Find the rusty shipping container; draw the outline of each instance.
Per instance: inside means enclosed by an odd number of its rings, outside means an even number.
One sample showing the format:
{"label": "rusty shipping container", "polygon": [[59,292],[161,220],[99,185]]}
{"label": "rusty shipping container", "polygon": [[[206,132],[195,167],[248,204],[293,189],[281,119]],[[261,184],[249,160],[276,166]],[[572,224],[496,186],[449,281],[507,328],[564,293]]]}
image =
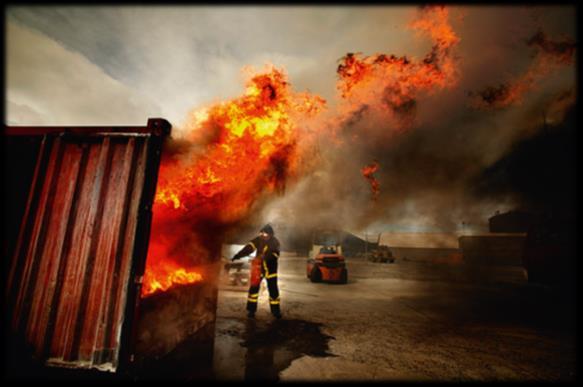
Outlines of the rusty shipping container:
{"label": "rusty shipping container", "polygon": [[5,318],[8,332],[15,337],[19,337],[36,358],[48,365],[116,371],[132,354],[132,326],[135,320],[148,245],[152,203],[154,198],[163,140],[170,132],[170,124],[162,119],[149,119],[145,127],[5,127],[5,184],[10,185],[5,204],[5,256],[7,277],[6,298],[9,313]]}

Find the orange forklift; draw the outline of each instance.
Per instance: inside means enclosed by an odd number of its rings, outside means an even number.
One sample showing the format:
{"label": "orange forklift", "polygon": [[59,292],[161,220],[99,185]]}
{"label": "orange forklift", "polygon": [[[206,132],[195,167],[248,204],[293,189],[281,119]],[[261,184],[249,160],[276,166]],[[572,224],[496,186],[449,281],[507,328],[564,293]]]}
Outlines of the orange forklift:
{"label": "orange forklift", "polygon": [[325,233],[318,238],[314,238],[314,242],[307,262],[307,277],[313,282],[325,282],[347,284],[347,270],[344,257],[342,251],[338,238],[334,238],[335,233]]}

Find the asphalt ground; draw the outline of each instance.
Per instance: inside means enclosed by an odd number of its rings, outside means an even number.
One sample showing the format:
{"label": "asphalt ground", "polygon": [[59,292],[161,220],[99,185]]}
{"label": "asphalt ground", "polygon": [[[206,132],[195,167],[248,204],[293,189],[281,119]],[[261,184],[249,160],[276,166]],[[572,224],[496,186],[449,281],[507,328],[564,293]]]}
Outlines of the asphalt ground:
{"label": "asphalt ground", "polygon": [[306,258],[282,253],[279,270],[279,282],[283,320],[276,320],[270,315],[267,289],[263,282],[256,319],[248,319],[245,311],[247,284],[231,284],[225,276],[219,291],[213,362],[213,377],[220,381],[264,380],[279,381],[512,381],[574,381],[577,375],[576,308],[575,294],[528,283],[521,266],[474,267],[463,264],[430,263],[398,260],[393,263],[377,263],[348,258],[348,284],[311,283],[306,276]]}

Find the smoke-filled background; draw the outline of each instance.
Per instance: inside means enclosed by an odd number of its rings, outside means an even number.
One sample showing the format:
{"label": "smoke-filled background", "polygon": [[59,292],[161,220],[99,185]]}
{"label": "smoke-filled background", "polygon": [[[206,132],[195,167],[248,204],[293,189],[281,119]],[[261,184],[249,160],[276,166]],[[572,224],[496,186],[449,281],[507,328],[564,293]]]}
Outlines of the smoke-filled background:
{"label": "smoke-filled background", "polygon": [[[284,69],[295,91],[307,91],[326,100],[326,108],[316,123],[305,124],[319,131],[301,153],[301,162],[310,165],[270,195],[260,198],[247,217],[250,223],[275,222],[289,225],[335,227],[353,231],[484,231],[490,215],[512,209],[575,211],[575,149],[574,114],[576,103],[576,8],[571,6],[453,6],[444,8],[404,6],[232,7],[48,7],[12,6],[6,12],[6,120],[9,125],[144,125],[148,117],[163,117],[172,122],[175,139],[189,138],[198,155],[212,139],[191,133],[193,112],[242,95],[247,65],[260,70],[267,62]],[[170,152],[177,155],[183,150],[177,141]],[[363,169],[374,165],[374,173]]]}

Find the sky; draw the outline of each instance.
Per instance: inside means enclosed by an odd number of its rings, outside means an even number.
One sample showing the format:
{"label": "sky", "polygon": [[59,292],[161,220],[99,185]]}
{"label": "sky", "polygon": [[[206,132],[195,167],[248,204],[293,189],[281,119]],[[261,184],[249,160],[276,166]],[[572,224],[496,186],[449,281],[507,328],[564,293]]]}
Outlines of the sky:
{"label": "sky", "polygon": [[[243,91],[245,66],[259,69],[268,62],[284,68],[294,89],[321,95],[332,110],[343,104],[337,88],[339,59],[350,52],[369,56],[384,53],[420,60],[431,50],[432,40],[420,38],[407,26],[420,10],[414,5],[384,6],[146,6],[13,6],[6,8],[6,123],[10,125],[145,125],[150,117],[164,117],[172,123],[177,137],[184,129],[190,110],[239,96]],[[571,44],[576,37],[576,9],[572,6],[484,6],[457,5],[448,7],[451,25],[460,40],[453,53],[459,76],[454,87],[423,94],[415,102],[415,124],[403,132],[368,115],[342,123],[342,133],[367,133],[368,139],[351,148],[337,150],[318,173],[311,174],[264,207],[262,215],[267,220],[292,219],[297,222],[316,208],[323,223],[334,219],[351,229],[365,229],[438,231],[459,229],[462,222],[483,229],[494,211],[506,211],[522,205],[515,195],[475,196],[471,188],[479,174],[509,155],[515,145],[540,133],[542,117],[551,125],[559,125],[576,99],[576,67],[573,63],[555,64],[540,72],[536,61],[561,42]],[[493,93],[502,84],[524,85],[522,99],[507,106],[475,107],[471,100],[489,87]],[[369,188],[359,169],[374,159],[381,163],[377,176],[382,190],[377,204],[371,204]],[[336,185],[331,201],[326,191]]]}

